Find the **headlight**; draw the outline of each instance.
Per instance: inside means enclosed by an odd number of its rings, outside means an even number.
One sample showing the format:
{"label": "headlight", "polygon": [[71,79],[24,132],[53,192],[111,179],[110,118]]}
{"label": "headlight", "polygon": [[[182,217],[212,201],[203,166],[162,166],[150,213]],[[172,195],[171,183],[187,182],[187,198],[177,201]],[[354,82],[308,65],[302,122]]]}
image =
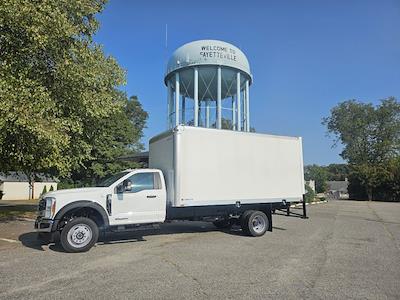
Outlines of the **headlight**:
{"label": "headlight", "polygon": [[56,204],[56,199],[52,197],[47,197],[45,198],[46,204],[45,213],[44,217],[50,219],[54,216],[55,212]]}

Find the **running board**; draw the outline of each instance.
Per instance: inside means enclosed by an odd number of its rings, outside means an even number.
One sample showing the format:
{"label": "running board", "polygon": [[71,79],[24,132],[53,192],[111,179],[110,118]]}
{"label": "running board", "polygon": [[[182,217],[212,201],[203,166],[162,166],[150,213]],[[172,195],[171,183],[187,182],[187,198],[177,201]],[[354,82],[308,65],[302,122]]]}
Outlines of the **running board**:
{"label": "running board", "polygon": [[151,230],[160,229],[160,227],[158,223],[153,223],[151,224],[135,224],[119,225],[111,226],[109,230],[109,231],[114,232],[128,232],[146,230]]}

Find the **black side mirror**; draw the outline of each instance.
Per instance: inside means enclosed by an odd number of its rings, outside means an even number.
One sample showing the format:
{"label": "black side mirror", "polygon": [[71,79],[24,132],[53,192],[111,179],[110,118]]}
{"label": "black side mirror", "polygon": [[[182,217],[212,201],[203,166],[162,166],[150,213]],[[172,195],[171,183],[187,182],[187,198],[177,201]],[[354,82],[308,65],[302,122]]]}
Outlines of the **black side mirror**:
{"label": "black side mirror", "polygon": [[124,185],[123,184],[119,184],[116,188],[116,193],[119,194],[123,193],[124,191]]}

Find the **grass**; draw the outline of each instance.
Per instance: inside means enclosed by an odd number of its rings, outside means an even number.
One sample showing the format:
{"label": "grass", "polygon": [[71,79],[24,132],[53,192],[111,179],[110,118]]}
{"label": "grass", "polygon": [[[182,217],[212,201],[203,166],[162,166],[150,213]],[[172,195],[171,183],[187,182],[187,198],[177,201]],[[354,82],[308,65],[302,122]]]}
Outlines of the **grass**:
{"label": "grass", "polygon": [[2,200],[0,203],[0,222],[15,220],[26,218],[31,219],[36,219],[37,204],[38,200],[20,201],[6,201]]}
{"label": "grass", "polygon": [[36,210],[35,212],[31,211],[11,210],[1,210],[0,213],[0,222],[5,221],[9,221],[16,220],[24,218],[31,219],[35,219],[36,217]]}

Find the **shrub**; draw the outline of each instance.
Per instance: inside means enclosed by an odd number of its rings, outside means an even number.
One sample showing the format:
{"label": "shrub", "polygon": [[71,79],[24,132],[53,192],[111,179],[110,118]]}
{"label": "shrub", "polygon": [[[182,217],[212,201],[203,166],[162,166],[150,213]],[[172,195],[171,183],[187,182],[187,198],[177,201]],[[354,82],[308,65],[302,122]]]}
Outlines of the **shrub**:
{"label": "shrub", "polygon": [[306,204],[307,203],[309,203],[314,201],[315,199],[315,194],[311,187],[309,185],[305,185],[306,192],[305,197]]}
{"label": "shrub", "polygon": [[47,188],[46,184],[43,188],[41,195],[42,193],[42,195],[46,193],[47,193]]}

